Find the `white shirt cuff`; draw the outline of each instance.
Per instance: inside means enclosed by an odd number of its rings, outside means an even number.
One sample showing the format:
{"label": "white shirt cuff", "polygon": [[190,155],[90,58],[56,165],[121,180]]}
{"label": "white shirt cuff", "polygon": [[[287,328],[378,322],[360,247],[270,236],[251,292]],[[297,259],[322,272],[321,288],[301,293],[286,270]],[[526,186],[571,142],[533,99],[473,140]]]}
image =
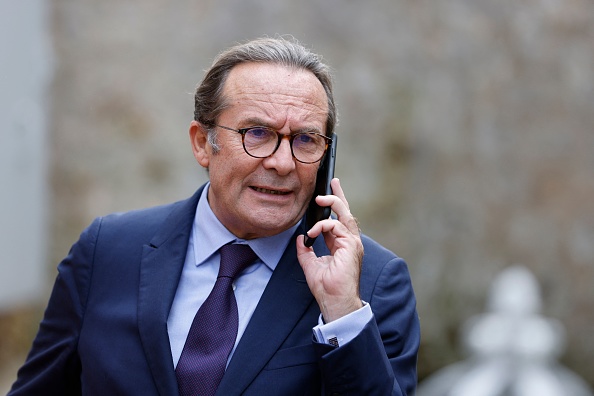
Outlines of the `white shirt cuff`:
{"label": "white shirt cuff", "polygon": [[372,319],[373,315],[371,308],[368,303],[363,302],[363,307],[345,316],[326,324],[323,321],[321,314],[317,324],[313,329],[314,336],[317,342],[337,346],[341,346],[347,343],[356,337],[363,329],[368,322]]}

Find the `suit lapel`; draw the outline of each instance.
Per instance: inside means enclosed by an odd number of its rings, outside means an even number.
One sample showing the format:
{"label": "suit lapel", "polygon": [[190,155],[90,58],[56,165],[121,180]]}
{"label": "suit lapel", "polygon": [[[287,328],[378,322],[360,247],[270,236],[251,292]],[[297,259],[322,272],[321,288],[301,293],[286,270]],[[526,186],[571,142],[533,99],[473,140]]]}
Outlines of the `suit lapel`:
{"label": "suit lapel", "polygon": [[203,188],[200,188],[191,198],[178,204],[149,243],[143,247],[143,253],[140,271],[138,314],[138,326],[141,339],[152,375],[160,394],[164,396],[177,395],[178,391],[167,330],[167,320],[181,274],[186,255],[189,238],[198,200]]}
{"label": "suit lapel", "polygon": [[[151,372],[159,393],[164,396],[174,396],[179,394],[172,359],[167,328],[167,320],[179,281],[186,256],[188,243],[197,204],[204,187],[201,187],[190,199],[180,202],[149,243],[144,246],[140,272],[138,316],[138,324],[140,336]],[[239,394],[249,385],[279,348],[311,304],[316,302],[307,285],[304,274],[296,258],[295,237],[304,230],[300,226],[293,236],[270,280],[233,356],[217,392],[218,395]],[[313,247],[318,255],[328,254],[322,238],[318,238]],[[271,326],[271,317],[275,324]]]}
{"label": "suit lapel", "polygon": [[241,394],[263,368],[278,349],[314,300],[306,282],[304,274],[296,258],[295,236],[301,231],[299,227],[282,257],[272,276],[227,368],[226,372],[218,389],[217,395]]}

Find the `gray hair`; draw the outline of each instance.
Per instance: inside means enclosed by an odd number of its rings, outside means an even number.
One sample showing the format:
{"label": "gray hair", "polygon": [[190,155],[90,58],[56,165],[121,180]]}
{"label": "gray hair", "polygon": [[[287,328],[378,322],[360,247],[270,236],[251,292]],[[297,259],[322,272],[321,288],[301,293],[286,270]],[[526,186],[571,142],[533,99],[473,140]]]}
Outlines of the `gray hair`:
{"label": "gray hair", "polygon": [[331,135],[337,123],[337,113],[332,90],[332,79],[329,66],[323,63],[321,56],[313,53],[300,44],[293,38],[289,39],[282,37],[278,38],[261,38],[237,45],[219,54],[214,61],[195,93],[195,104],[194,119],[209,129],[208,140],[216,152],[218,148],[216,142],[216,135],[213,128],[219,115],[228,105],[223,94],[224,85],[232,68],[242,63],[255,62],[270,63],[307,70],[313,73],[321,83],[327,96],[328,104],[328,114],[326,124],[326,134]]}

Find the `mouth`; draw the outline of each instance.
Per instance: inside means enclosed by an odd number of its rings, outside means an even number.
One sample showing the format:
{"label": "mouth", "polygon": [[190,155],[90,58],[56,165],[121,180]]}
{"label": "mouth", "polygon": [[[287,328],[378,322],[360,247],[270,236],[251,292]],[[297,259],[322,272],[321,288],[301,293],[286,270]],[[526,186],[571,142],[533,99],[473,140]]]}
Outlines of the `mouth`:
{"label": "mouth", "polygon": [[273,195],[286,195],[290,194],[290,191],[284,191],[272,189],[263,188],[252,186],[250,186],[250,188],[257,192]]}

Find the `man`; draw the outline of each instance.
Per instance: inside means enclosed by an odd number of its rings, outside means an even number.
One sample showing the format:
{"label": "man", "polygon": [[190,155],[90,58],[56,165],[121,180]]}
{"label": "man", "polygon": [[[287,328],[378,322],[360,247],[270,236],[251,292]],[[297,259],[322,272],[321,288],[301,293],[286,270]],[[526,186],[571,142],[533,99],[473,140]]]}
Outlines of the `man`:
{"label": "man", "polygon": [[[107,216],[94,221],[58,267],[59,275],[33,347],[9,395],[172,395],[183,394],[254,395],[398,395],[413,394],[416,384],[416,358],[420,335],[411,281],[404,261],[360,233],[338,179],[332,180],[333,195],[316,197],[317,204],[330,207],[337,217],[320,221],[307,231],[301,221],[313,193],[317,170],[337,120],[328,68],[317,57],[295,42],[282,39],[260,39],[240,45],[220,54],[196,91],[195,119],[188,129],[194,156],[209,173],[209,182],[190,199],[161,207]],[[234,278],[232,302],[234,317],[213,330],[217,318],[198,319],[217,289],[228,244],[249,244],[252,263]],[[221,358],[193,337],[218,343],[232,327],[232,338]],[[304,233],[317,238],[312,248],[304,246]]]}

